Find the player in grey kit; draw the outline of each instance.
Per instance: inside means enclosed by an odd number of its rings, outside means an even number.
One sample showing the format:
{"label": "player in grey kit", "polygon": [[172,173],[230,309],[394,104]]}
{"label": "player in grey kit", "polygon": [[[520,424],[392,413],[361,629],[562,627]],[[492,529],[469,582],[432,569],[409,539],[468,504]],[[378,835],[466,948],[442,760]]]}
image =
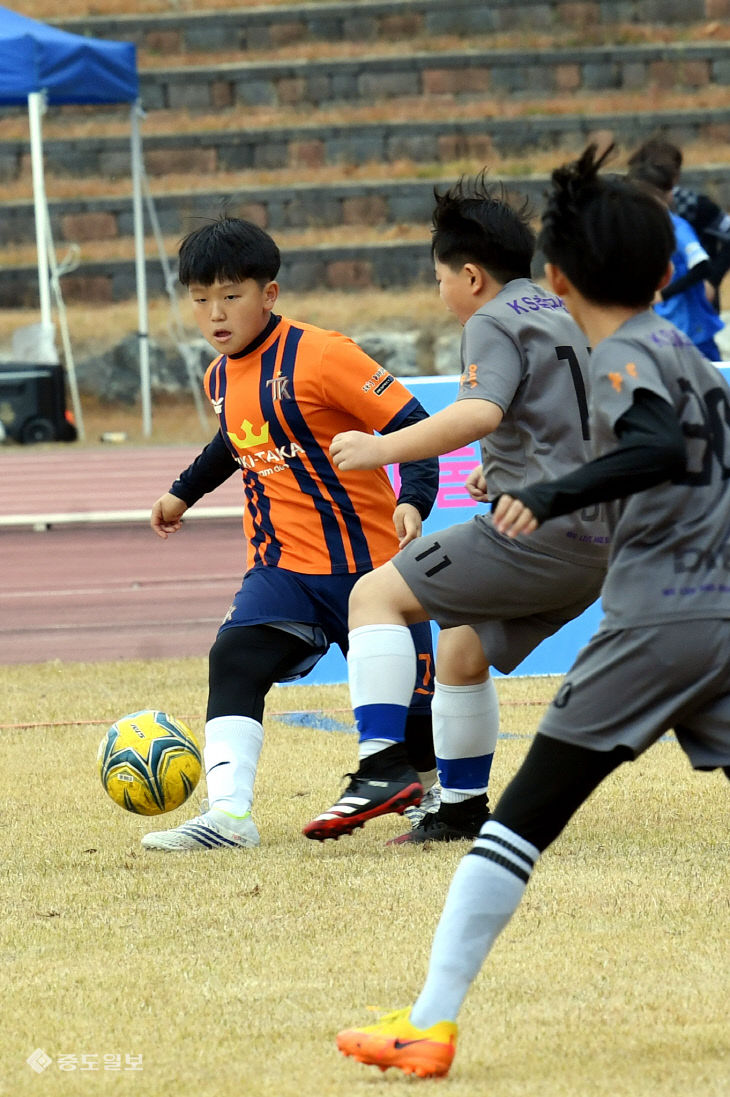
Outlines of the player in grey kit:
{"label": "player in grey kit", "polygon": [[669,215],[658,201],[626,180],[598,173],[603,161],[591,146],[578,161],[555,171],[539,242],[548,261],[548,276],[592,344],[590,418],[595,459],[568,475],[501,496],[493,507],[495,528],[508,537],[528,535],[545,522],[578,507],[609,501],[612,553],[603,594],[605,621],[574,663],[543,721],[525,760],[455,874],[434,939],[427,980],[413,1008],[395,1012],[373,1027],[339,1033],[338,1047],[361,1061],[425,1075],[446,1074],[455,1053],[457,1012],[493,943],[517,908],[537,860],[596,787],[622,762],[634,759],[671,728],[695,769],[721,768],[730,776],[730,398],[720,375],[683,334],[650,309],[656,290],[669,281],[674,240]]}
{"label": "player in grey kit", "polygon": [[[508,674],[545,638],[584,611],[599,595],[608,553],[608,532],[598,506],[562,518],[531,538],[508,541],[496,532],[489,513],[416,541],[355,585],[349,604],[349,681],[360,737],[360,769],[338,802],[303,828],[306,836],[319,840],[346,834],[389,808],[382,789],[395,783],[385,762],[384,748],[400,741],[416,671],[416,656],[407,625],[433,618],[441,626],[433,707],[434,744],[442,792],[440,809],[394,842],[446,841],[475,837],[488,815],[486,790],[498,723],[496,696],[490,704],[490,665]],[[356,431],[335,436],[330,451],[339,469],[371,469],[383,464],[439,454],[481,439],[484,464],[479,484],[472,480],[472,495],[482,500],[545,478],[557,476],[589,457],[586,385],[588,354],[586,340],[559,299],[529,278],[535,240],[524,209],[517,211],[481,176],[437,196],[432,244],[436,275],[444,302],[463,324],[461,383],[456,402],[420,424],[380,437]]]}

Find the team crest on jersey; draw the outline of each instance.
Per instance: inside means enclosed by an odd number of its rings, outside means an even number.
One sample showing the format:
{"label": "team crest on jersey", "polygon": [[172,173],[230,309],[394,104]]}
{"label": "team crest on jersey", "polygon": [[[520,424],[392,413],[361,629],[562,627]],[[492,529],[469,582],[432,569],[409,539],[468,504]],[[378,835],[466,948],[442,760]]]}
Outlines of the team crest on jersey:
{"label": "team crest on jersey", "polygon": [[269,427],[268,422],[265,422],[258,433],[254,432],[253,427],[250,421],[246,419],[242,422],[241,427],[242,435],[238,435],[232,431],[228,431],[228,436],[234,443],[238,449],[248,449],[267,444],[269,440]]}
{"label": "team crest on jersey", "polygon": [[266,381],[266,387],[270,389],[273,400],[279,402],[284,399],[291,399],[291,395],[289,389],[289,376],[277,376]]}
{"label": "team crest on jersey", "polygon": [[463,372],[460,378],[459,383],[460,388],[467,386],[474,389],[477,385],[477,364],[470,364],[467,371]]}
{"label": "team crest on jersey", "polygon": [[[608,372],[608,378],[616,392],[620,393],[623,387],[624,379],[620,372]],[[635,363],[631,362],[628,362],[625,367],[626,374],[635,379],[638,377],[638,372]]]}
{"label": "team crest on jersey", "polygon": [[274,473],[287,471],[291,460],[297,458],[305,452],[303,448],[293,441],[283,445],[273,445],[269,439],[269,425],[266,421],[258,434],[254,432],[250,421],[246,420],[241,424],[242,437],[229,430],[228,436],[239,451],[249,451],[237,453],[236,459],[241,468],[252,471],[262,478]]}

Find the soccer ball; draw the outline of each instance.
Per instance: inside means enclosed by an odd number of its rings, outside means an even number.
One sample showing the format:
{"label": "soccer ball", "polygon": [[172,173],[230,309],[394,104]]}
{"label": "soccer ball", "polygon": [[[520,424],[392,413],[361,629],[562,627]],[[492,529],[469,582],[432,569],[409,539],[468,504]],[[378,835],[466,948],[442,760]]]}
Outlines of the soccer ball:
{"label": "soccer ball", "polygon": [[97,762],[102,785],[113,801],[128,811],[143,815],[156,815],[171,811],[183,804],[195,788],[201,775],[201,749],[192,732],[185,724],[161,711],[143,710],[122,717],[109,728],[99,746]]}

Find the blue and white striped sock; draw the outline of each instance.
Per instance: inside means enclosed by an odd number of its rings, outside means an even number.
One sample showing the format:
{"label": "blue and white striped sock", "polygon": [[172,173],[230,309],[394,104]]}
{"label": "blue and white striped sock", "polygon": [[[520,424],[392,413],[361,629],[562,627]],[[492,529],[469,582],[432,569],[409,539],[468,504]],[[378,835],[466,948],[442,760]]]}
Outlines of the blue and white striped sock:
{"label": "blue and white striped sock", "polygon": [[499,729],[499,703],[493,680],[489,676],[484,683],[464,686],[445,685],[437,680],[432,703],[433,737],[443,803],[459,803],[486,792]]}
{"label": "blue and white striped sock", "polygon": [[348,674],[351,701],[360,737],[359,759],[363,759],[395,742],[403,742],[405,738],[405,723],[416,680],[416,654],[410,630],[405,626],[390,624],[358,627],[349,633]]}

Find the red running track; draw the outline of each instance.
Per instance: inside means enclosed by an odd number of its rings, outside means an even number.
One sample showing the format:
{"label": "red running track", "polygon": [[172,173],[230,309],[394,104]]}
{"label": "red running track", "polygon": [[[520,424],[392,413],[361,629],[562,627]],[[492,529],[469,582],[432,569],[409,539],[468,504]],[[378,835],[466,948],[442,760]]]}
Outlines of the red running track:
{"label": "red running track", "polygon": [[[44,448],[0,451],[0,664],[36,663],[54,659],[84,661],[205,655],[243,574],[244,546],[239,516],[188,521],[180,531],[163,542],[140,517],[125,519],[125,512],[147,515],[152,504],[198,451],[192,448],[177,447],[101,450],[54,451]],[[204,513],[206,503],[240,512],[243,494],[237,475],[194,509]],[[89,513],[114,510],[117,520],[112,523],[88,522]],[[43,517],[58,513],[75,520],[45,527]],[[23,524],[11,524],[20,515]]]}
{"label": "red running track", "polygon": [[[19,516],[66,513],[82,519],[94,511],[148,512],[154,502],[199,452],[199,446],[141,447],[102,447],[98,449],[73,449],[58,445],[53,448],[26,446],[13,449],[0,446],[0,529]],[[196,506],[196,510],[213,505],[242,507],[242,491],[239,477],[235,474],[213,494]]]}

